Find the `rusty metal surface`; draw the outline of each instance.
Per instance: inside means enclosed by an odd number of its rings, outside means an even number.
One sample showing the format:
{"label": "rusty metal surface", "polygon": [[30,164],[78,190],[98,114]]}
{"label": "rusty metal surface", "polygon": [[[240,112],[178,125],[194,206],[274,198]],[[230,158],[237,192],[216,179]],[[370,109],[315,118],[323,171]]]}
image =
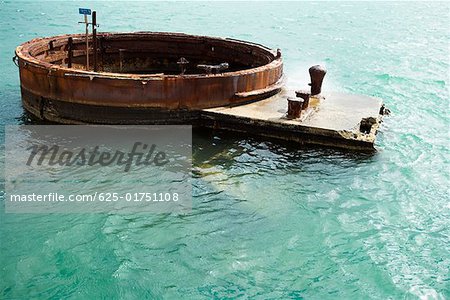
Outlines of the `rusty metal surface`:
{"label": "rusty metal surface", "polygon": [[304,102],[304,100],[296,97],[288,97],[287,99],[288,103],[287,118],[290,119],[296,119],[300,118]]}
{"label": "rusty metal surface", "polygon": [[316,65],[309,68],[309,72],[311,79],[311,84],[310,82],[311,90],[311,95],[317,95],[321,93],[321,89],[324,77],[327,71],[326,71],[325,67],[324,67],[320,65]]}
{"label": "rusty metal surface", "polygon": [[[260,45],[237,40],[170,33],[137,32],[139,33],[98,33],[98,72],[83,69],[83,64],[86,53],[83,49],[84,35],[63,35],[54,37],[35,39],[19,46],[16,50],[20,72],[22,95],[25,108],[39,117],[44,117],[45,113],[39,115],[39,111],[47,107],[33,109],[34,103],[26,103],[32,99],[43,99],[49,103],[54,102],[70,104],[78,104],[80,111],[74,111],[72,118],[76,119],[86,111],[95,112],[96,107],[132,108],[187,111],[222,106],[234,105],[260,99],[278,92],[283,72],[283,65],[281,57],[277,52]],[[180,74],[177,62],[180,57],[188,57],[188,61],[203,62],[205,56],[210,60],[205,63],[230,62],[230,71],[217,74]],[[166,74],[165,72],[137,74],[130,73],[108,72],[108,69],[118,69],[117,62],[139,72],[139,65],[145,65],[148,69],[156,64],[163,64],[164,71],[170,70],[174,66],[176,74]],[[68,37],[73,39],[71,57],[68,62]],[[120,55],[128,55],[128,61],[119,61],[120,48],[124,50]],[[101,122],[101,116],[91,122]],[[58,114],[56,105],[53,114]],[[151,61],[148,56],[158,58]],[[70,61],[72,69],[66,65]]]}

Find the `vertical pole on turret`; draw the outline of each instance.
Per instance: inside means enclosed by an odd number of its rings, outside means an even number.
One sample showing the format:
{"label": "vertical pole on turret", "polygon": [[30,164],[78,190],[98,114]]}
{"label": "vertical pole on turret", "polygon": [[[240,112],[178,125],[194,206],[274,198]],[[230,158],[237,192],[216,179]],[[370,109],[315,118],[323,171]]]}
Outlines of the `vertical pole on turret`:
{"label": "vertical pole on turret", "polygon": [[85,25],[85,29],[86,51],[86,70],[89,70],[89,28],[88,15],[91,15],[91,10],[86,8],[79,8],[79,14],[85,15],[84,16],[84,22],[77,22],[80,23],[84,23]]}
{"label": "vertical pole on turret", "polygon": [[68,39],[68,59],[67,64],[68,68],[72,68],[73,51],[73,39],[74,38],[70,37]]}
{"label": "vertical pole on turret", "polygon": [[86,42],[86,70],[89,70],[89,40],[88,42],[89,34],[89,24],[87,15],[85,13],[84,18],[84,20],[86,28],[86,38],[85,36]]}
{"label": "vertical pole on turret", "polygon": [[93,43],[93,67],[95,73],[97,70],[97,31],[96,26],[97,28],[96,19],[96,11],[93,11],[92,16],[92,25]]}

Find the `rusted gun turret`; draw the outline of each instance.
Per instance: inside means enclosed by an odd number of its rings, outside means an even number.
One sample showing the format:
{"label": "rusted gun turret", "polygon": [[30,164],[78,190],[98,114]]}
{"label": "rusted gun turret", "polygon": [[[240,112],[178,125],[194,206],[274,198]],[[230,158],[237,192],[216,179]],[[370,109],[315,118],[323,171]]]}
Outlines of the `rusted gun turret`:
{"label": "rusted gun turret", "polygon": [[309,84],[311,87],[311,95],[317,95],[321,93],[321,89],[324,77],[327,71],[326,71],[325,67],[318,65],[316,65],[309,68],[309,72],[311,79],[311,83]]}

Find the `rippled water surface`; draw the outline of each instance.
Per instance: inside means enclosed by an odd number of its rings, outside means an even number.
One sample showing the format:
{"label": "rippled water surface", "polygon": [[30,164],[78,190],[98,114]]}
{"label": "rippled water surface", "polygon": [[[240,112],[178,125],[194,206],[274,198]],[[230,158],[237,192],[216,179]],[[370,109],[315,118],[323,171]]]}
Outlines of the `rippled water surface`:
{"label": "rippled water surface", "polygon": [[15,46],[34,37],[82,31],[77,8],[87,6],[97,10],[101,31],[174,31],[245,39],[282,49],[290,87],[303,86],[307,83],[307,68],[314,63],[324,63],[328,69],[324,89],[371,95],[383,98],[393,115],[385,119],[377,140],[377,153],[369,155],[295,146],[246,136],[198,131],[194,133],[193,210],[188,215],[146,214],[115,215],[100,214],[45,215],[41,214],[5,214],[3,206],[0,212],[0,299],[50,298],[55,299],[234,298],[359,299],[416,298],[441,299],[450,298],[449,108],[449,82],[450,4],[434,2],[288,2],[284,3],[244,2],[114,2],[0,1],[0,117],[3,124],[21,124],[28,121],[21,107],[17,68],[10,62]]}

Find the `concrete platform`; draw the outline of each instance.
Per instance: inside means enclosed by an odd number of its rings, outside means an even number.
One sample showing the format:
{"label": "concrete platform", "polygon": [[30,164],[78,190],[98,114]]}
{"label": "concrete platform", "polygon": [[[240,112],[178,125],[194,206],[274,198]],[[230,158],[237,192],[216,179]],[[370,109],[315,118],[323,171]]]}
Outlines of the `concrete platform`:
{"label": "concrete platform", "polygon": [[[264,100],[234,107],[222,107],[202,110],[201,118],[205,126],[222,129],[244,132],[279,139],[297,142],[303,144],[313,144],[359,150],[373,150],[377,131],[381,121],[380,109],[383,101],[371,97],[338,93],[324,93],[323,98],[311,97],[310,106],[307,110],[302,111],[302,116],[298,119],[292,120],[286,119],[288,96],[295,96],[295,91],[283,90],[278,94]],[[359,131],[361,119],[372,117],[377,121],[367,134]]]}

